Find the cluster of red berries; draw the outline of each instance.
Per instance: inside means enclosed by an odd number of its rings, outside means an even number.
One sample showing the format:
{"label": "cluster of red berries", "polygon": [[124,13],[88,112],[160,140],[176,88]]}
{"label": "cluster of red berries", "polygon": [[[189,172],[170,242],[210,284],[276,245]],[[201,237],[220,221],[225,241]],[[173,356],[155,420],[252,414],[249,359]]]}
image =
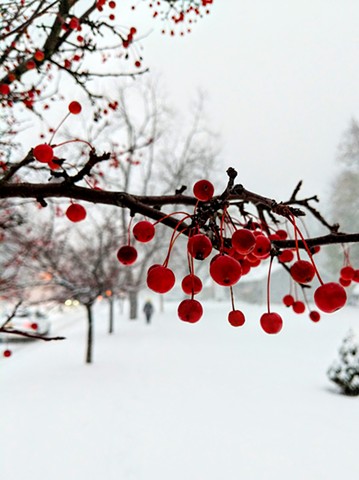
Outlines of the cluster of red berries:
{"label": "cluster of red berries", "polygon": [[[209,6],[213,4],[213,0],[186,0],[182,1],[180,7],[177,3],[166,0],[160,0],[154,1],[150,0],[148,5],[153,11],[153,16],[154,18],[158,17],[167,22],[170,26],[169,31],[172,36],[175,35],[175,31],[173,30],[172,26],[187,24],[187,33],[191,33],[190,25],[196,22],[197,18],[210,13]],[[182,26],[180,34],[184,35],[185,32]],[[166,34],[166,28],[161,32]]]}
{"label": "cluster of red berries", "polygon": [[[242,326],[245,322],[245,317],[242,311],[235,309],[232,288],[240,279],[263,261],[270,258],[270,267],[268,276],[267,295],[268,300],[267,311],[260,317],[260,325],[265,332],[271,334],[277,333],[282,329],[283,321],[280,315],[270,310],[269,289],[270,270],[274,256],[272,242],[276,240],[285,240],[288,236],[287,230],[279,229],[269,234],[257,222],[251,221],[242,224],[231,217],[226,206],[216,218],[221,223],[209,233],[203,233],[195,226],[191,228],[187,244],[187,253],[189,272],[182,280],[181,285],[182,291],[191,297],[182,301],[178,308],[178,315],[181,320],[191,323],[197,322],[203,315],[202,305],[193,297],[202,291],[202,281],[194,272],[194,260],[203,261],[212,254],[214,242],[218,251],[211,259],[209,265],[209,274],[216,284],[231,288],[232,308],[228,316],[229,323],[233,326]],[[289,220],[294,229],[294,236],[296,240],[296,248],[283,250],[276,254],[280,263],[292,263],[287,268],[295,285],[307,286],[317,275],[320,285],[314,292],[314,302],[319,310],[326,313],[332,313],[344,306],[347,298],[345,290],[341,284],[333,282],[324,283],[317,270],[312,254],[293,218]],[[188,214],[177,226],[172,235],[168,254],[163,264],[152,265],[147,272],[147,285],[152,291],[162,294],[169,292],[176,283],[175,273],[168,267],[169,256],[175,240],[181,233],[180,226],[185,219],[196,217]],[[214,194],[214,186],[207,180],[200,180],[193,186],[193,193],[197,201],[195,211],[201,205],[212,201]],[[145,219],[137,223],[132,230],[134,238],[139,242],[149,242],[155,237],[155,225]],[[131,265],[137,260],[137,249],[130,244],[130,234],[127,243],[117,251],[117,259],[124,265]],[[306,309],[305,303],[289,294],[282,299],[284,304],[298,314],[303,313]],[[306,248],[309,260],[303,260],[300,256],[297,239],[300,235]],[[341,278],[354,277],[354,270],[347,266],[341,272]],[[314,322],[320,321],[320,313],[314,310],[309,313],[310,319]]]}

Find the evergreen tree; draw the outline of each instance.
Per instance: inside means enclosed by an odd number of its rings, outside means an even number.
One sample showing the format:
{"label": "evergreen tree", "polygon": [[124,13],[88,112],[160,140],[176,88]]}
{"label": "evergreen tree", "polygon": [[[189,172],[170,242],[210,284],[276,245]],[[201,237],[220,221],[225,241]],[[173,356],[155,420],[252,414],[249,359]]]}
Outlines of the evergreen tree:
{"label": "evergreen tree", "polygon": [[330,380],[337,384],[340,388],[343,394],[352,396],[359,395],[359,339],[351,329],[345,337],[339,350],[339,360],[335,361],[329,369],[327,373]]}

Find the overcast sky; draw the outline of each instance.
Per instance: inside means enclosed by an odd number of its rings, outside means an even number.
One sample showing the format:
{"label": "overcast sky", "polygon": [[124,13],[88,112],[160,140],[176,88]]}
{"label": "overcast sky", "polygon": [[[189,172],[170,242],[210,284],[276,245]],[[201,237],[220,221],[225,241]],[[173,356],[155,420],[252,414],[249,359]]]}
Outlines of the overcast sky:
{"label": "overcast sky", "polygon": [[161,21],[152,21],[149,10],[144,3],[123,19],[126,24],[140,25],[143,32],[155,27],[150,36],[143,41],[145,62],[153,72],[161,73],[172,103],[186,104],[200,86],[207,94],[212,129],[221,132],[223,167],[235,166],[240,174],[240,181],[248,188],[281,200],[287,199],[298,180],[304,179],[303,194],[319,193],[323,198],[334,175],[336,148],[352,117],[359,117],[359,2],[355,0],[215,0],[210,15],[202,19],[186,37],[161,36]]}

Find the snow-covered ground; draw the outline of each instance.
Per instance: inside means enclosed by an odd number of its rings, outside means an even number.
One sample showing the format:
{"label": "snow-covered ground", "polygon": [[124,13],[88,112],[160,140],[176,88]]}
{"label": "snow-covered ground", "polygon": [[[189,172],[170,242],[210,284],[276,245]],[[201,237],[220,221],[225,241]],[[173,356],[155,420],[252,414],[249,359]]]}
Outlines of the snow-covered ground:
{"label": "snow-covered ground", "polygon": [[305,315],[295,316],[283,307],[273,308],[285,317],[285,326],[278,336],[269,336],[261,331],[258,320],[264,308],[244,305],[248,323],[237,330],[226,323],[228,304],[204,304],[204,318],[196,325],[184,324],[175,317],[176,303],[167,303],[163,314],[156,313],[151,326],[145,325],[144,320],[128,321],[124,315],[117,315],[115,335],[106,334],[107,322],[105,305],[97,308],[94,365],[84,365],[86,320],[81,308],[56,318],[52,334],[66,334],[68,340],[61,342],[37,342],[12,346],[13,356],[0,359],[0,479],[17,480],[237,480],[317,480],[357,480],[359,476],[359,400],[336,394],[326,377],[326,370],[337,355],[337,350],[348,329],[359,324],[359,310],[349,307],[314,324]]}

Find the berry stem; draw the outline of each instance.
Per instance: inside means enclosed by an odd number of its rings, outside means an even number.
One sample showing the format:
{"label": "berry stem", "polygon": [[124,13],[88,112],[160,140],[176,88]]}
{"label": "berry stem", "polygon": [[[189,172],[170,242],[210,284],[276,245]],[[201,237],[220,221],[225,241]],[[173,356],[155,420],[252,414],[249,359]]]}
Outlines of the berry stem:
{"label": "berry stem", "polygon": [[[292,219],[292,221],[295,231],[295,236],[297,231],[302,241],[306,251],[309,257],[314,269],[318,279],[322,286],[324,283],[318,271],[311,252],[306,242],[304,237],[299,229],[296,224],[294,215],[291,215]],[[299,257],[299,253],[297,237],[296,238],[296,246],[298,254],[298,258]]]}
{"label": "berry stem", "polygon": [[269,314],[270,312],[270,282],[271,272],[273,260],[273,258],[275,257],[271,256],[269,266],[269,268],[267,280],[267,308]]}
{"label": "berry stem", "polygon": [[54,131],[49,141],[49,145],[51,145],[51,141],[52,142],[55,135],[59,129],[66,120],[70,115],[72,113],[68,112],[58,125]]}
{"label": "berry stem", "polygon": [[235,308],[234,299],[234,295],[232,286],[228,287],[230,288],[230,293],[231,299],[232,309],[234,312]]}

